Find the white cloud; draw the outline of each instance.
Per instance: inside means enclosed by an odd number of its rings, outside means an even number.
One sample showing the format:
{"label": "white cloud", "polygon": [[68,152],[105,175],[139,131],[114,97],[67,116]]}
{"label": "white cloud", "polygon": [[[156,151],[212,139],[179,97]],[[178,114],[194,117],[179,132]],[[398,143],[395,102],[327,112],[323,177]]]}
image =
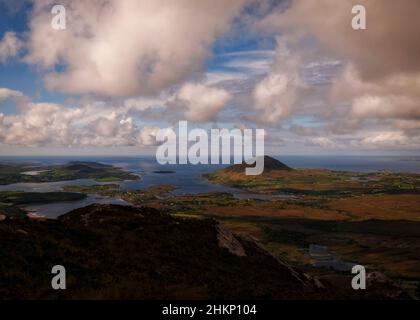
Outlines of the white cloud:
{"label": "white cloud", "polygon": [[77,144],[84,146],[131,146],[138,145],[134,138],[135,134],[135,130],[133,122],[133,119],[124,115],[118,115],[113,113],[106,117],[102,117],[95,120],[89,125],[83,128],[82,132],[78,137]]}
{"label": "white cloud", "polygon": [[[418,18],[420,13],[420,7],[417,0],[407,0],[398,2],[393,0],[383,0],[379,1],[361,0],[322,1],[318,0],[294,0],[286,9],[280,7],[269,14],[260,24],[267,30],[286,33],[284,36],[295,39],[303,35],[312,37],[318,40],[320,45],[328,49],[344,59],[353,63],[363,79],[373,81],[382,77],[398,73],[420,72],[420,62],[418,58],[420,46],[419,40],[420,34],[420,22]],[[362,31],[356,31],[351,28],[352,9],[355,4],[365,5],[367,13],[367,29]],[[311,49],[315,48],[312,44]]]}
{"label": "white cloud", "polygon": [[115,113],[112,113],[110,116],[106,117],[101,117],[92,122],[91,125],[93,126],[95,134],[102,137],[112,137],[116,135],[117,134],[120,122],[117,118]]}
{"label": "white cloud", "polygon": [[12,32],[6,32],[3,37],[0,41],[0,63],[4,63],[5,62],[9,59],[15,57],[23,47],[22,41],[18,38],[17,39],[16,33]]}
{"label": "white cloud", "polygon": [[[417,0],[407,0],[400,3],[390,0],[376,1],[358,0],[329,1],[307,0],[293,0],[283,6],[275,8],[255,24],[257,28],[274,36],[281,34],[280,41],[287,43],[292,50],[300,54],[300,62],[295,69],[280,68],[281,72],[276,69],[277,63],[273,64],[267,76],[255,89],[254,96],[260,96],[259,110],[264,110],[263,119],[270,123],[274,124],[281,120],[295,116],[316,116],[322,120],[322,128],[317,128],[317,132],[324,138],[314,138],[309,143],[337,149],[341,145],[350,145],[353,139],[356,148],[404,149],[418,146],[420,111],[420,60],[418,59],[420,47],[418,39],[420,35],[419,21],[420,7]],[[368,29],[358,32],[351,29],[351,8],[356,4],[363,4],[367,8],[368,20]],[[294,69],[306,86],[303,92],[298,81],[289,91],[285,89],[289,79],[293,79]],[[299,130],[292,128],[296,132],[310,135],[313,130],[295,117],[295,123],[300,126]],[[339,146],[335,146],[330,142],[338,142]],[[281,93],[289,94],[284,97]]]}
{"label": "white cloud", "polygon": [[16,100],[17,99],[23,98],[25,96],[19,91],[13,90],[6,88],[0,88],[0,101],[5,100],[12,99]]}
{"label": "white cloud", "polygon": [[259,82],[254,89],[253,96],[255,104],[255,109],[261,112],[257,118],[260,122],[267,123],[274,123],[291,115],[292,112],[299,95],[300,90],[303,86],[299,73],[299,57],[291,52],[283,45],[279,45],[277,51],[277,57],[268,75]]}
{"label": "white cloud", "polygon": [[62,106],[56,104],[40,103],[29,103],[23,107],[23,114],[16,116],[5,116],[2,122],[3,142],[7,144],[25,145],[54,144],[66,145],[72,143],[71,138],[73,134],[70,129],[71,122],[81,116],[81,109],[68,109]]}
{"label": "white cloud", "polygon": [[409,97],[405,96],[396,96],[392,95],[376,96],[365,95],[353,100],[352,111],[353,115],[357,117],[367,118],[372,117],[383,118],[387,119],[394,118],[407,118],[409,119],[413,117],[420,118],[420,102]]}
{"label": "white cloud", "polygon": [[332,139],[327,137],[315,137],[313,138],[309,138],[308,141],[308,145],[320,147],[324,149],[335,149],[340,147],[338,143]]}
{"label": "white cloud", "polygon": [[145,146],[152,146],[156,145],[156,136],[160,128],[158,127],[150,126],[152,127],[147,126],[143,127],[138,136],[137,139],[138,142]]}
{"label": "white cloud", "polygon": [[137,125],[135,119],[128,115],[127,110],[124,104],[120,107],[114,107],[106,106],[101,103],[86,104],[73,108],[58,104],[29,102],[27,98],[22,93],[0,87],[0,96],[7,97],[14,96],[21,97],[20,113],[16,115],[5,115],[0,112],[0,143],[18,146],[78,147],[83,146],[97,147],[118,146],[132,146],[153,145],[152,136],[156,128],[146,127],[142,128]]}
{"label": "white cloud", "polygon": [[161,107],[166,107],[168,103],[175,99],[174,95],[162,93],[157,97],[145,97],[129,98],[124,100],[124,106],[127,110],[138,111],[144,111]]}
{"label": "white cloud", "polygon": [[[50,28],[52,0],[35,1],[27,35],[6,34],[0,45],[0,62],[19,54],[23,46],[19,38],[27,40],[25,61],[43,71],[47,89],[86,95],[79,101],[72,99],[78,106],[70,107],[56,104],[32,103],[20,92],[0,87],[0,100],[14,99],[20,115],[0,115],[0,142],[24,145],[59,145],[110,146],[153,145],[157,125],[176,122],[181,118],[196,122],[221,121],[227,124],[244,121],[247,125],[262,124],[271,130],[285,130],[292,135],[290,141],[327,149],[339,149],[349,145],[359,148],[409,148],[417,145],[420,132],[420,100],[419,27],[417,0],[408,0],[401,4],[391,0],[384,0],[384,4],[363,0],[367,4],[369,24],[367,32],[355,32],[350,28],[351,6],[356,0],[331,1],[295,0],[279,6],[269,6],[271,11],[261,24],[271,37],[279,36],[277,50],[244,51],[222,54],[212,61],[212,67],[203,74],[204,63],[211,55],[214,41],[230,30],[233,20],[250,0],[212,1],[181,0],[177,1],[157,0],[128,0],[62,1],[68,10],[68,30],[58,32]],[[102,94],[104,102],[84,102],[97,97]],[[255,21],[251,13],[241,23]],[[304,120],[312,117],[318,120],[316,125]],[[261,42],[261,46],[266,48],[271,43]],[[228,36],[237,37],[236,29]]]}
{"label": "white cloud", "polygon": [[248,76],[242,73],[238,72],[230,72],[216,71],[212,71],[214,72],[210,72],[206,73],[206,79],[205,84],[208,85],[219,85],[223,83],[235,81],[235,82],[247,80]]}
{"label": "white cloud", "polygon": [[218,113],[232,98],[231,94],[226,90],[195,83],[188,83],[181,88],[178,94],[178,98],[182,104],[184,104],[187,110],[184,115],[187,120],[197,122],[207,122],[215,119]]}
{"label": "white cloud", "polygon": [[417,138],[409,137],[401,131],[381,131],[379,132],[372,132],[370,133],[358,143],[361,146],[367,148],[396,148],[400,149],[409,148],[418,148],[420,145],[420,140]]}
{"label": "white cloud", "polygon": [[223,67],[235,70],[249,76],[253,76],[262,75],[268,72],[272,63],[275,58],[276,52],[275,50],[252,50],[254,51],[249,51],[233,52],[229,54],[222,55],[221,57],[228,60],[224,63],[223,62]]}
{"label": "white cloud", "polygon": [[[34,11],[31,19],[29,36],[27,62],[41,66],[49,72],[44,79],[48,89],[72,93],[95,93],[110,96],[125,96],[156,92],[184,81],[196,72],[202,70],[204,60],[210,56],[212,44],[216,38],[229,30],[233,18],[239,14],[247,0],[233,0],[228,2],[221,0],[186,0],[176,1],[156,0],[152,1],[142,0],[100,0],[96,1],[64,0],[60,3],[66,7],[68,24],[66,30],[58,32],[50,27],[51,15],[50,10],[53,0],[36,1]],[[66,67],[60,71],[50,71],[59,64]]]}

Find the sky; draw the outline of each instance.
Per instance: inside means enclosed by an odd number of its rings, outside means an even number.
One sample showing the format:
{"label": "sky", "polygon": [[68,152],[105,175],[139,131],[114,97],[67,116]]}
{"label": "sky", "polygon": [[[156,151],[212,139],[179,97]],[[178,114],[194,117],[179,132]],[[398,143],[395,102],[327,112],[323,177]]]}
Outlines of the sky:
{"label": "sky", "polygon": [[[63,0],[59,3],[66,9],[66,27],[63,31],[52,28],[51,22],[55,15],[51,11],[57,1],[43,0],[0,0],[0,155],[130,155],[153,154],[156,148],[156,132],[162,128],[176,128],[179,121],[187,120],[190,128],[257,128],[266,130],[266,152],[272,154],[419,155],[420,151],[420,7],[418,0],[341,0],[153,0]],[[361,3],[366,9],[366,30],[352,29],[352,7]]]}

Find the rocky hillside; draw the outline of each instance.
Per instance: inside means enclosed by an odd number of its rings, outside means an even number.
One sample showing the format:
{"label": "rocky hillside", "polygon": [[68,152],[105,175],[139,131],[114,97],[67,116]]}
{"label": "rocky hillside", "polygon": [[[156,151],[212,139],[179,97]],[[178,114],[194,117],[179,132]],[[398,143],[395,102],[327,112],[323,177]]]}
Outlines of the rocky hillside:
{"label": "rocky hillside", "polygon": [[[312,279],[275,258],[253,240],[237,236],[220,226],[214,219],[179,219],[152,208],[139,208],[111,205],[92,205],[61,216],[58,220],[3,219],[0,223],[0,299],[238,299],[318,299],[341,298],[407,298],[396,294],[396,286],[382,283],[377,289],[372,285],[364,292],[351,290],[349,276],[341,278],[343,284],[334,288],[330,283]],[[51,270],[54,265],[64,265],[67,273],[67,290],[54,291],[51,287]]]}
{"label": "rocky hillside", "polygon": [[[8,220],[0,222],[0,258],[0,297],[5,298],[66,298],[125,299],[174,298],[196,299],[201,298],[276,298],[281,299],[308,298],[315,294],[314,286],[305,277],[274,258],[252,241],[237,237],[221,227],[213,220],[180,220],[150,208],[134,208],[109,205],[93,205],[72,212],[61,217],[57,220],[39,221]],[[55,291],[51,289],[51,268],[55,265],[64,265],[67,272],[67,291]]]}

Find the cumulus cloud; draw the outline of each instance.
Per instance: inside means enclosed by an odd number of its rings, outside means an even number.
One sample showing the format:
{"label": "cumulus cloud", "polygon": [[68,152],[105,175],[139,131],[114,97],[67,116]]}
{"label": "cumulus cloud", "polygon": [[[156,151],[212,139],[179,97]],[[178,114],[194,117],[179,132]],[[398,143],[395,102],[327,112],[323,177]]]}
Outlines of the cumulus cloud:
{"label": "cumulus cloud", "polygon": [[19,106],[20,114],[6,115],[0,112],[0,142],[7,145],[26,146],[71,147],[96,147],[119,146],[145,146],[154,145],[153,138],[158,128],[136,125],[136,119],[130,116],[124,104],[120,107],[107,106],[100,103],[86,104],[76,107],[70,107],[59,104],[30,102],[22,93],[4,88],[0,88],[0,96],[9,98],[18,97],[22,99]]}
{"label": "cumulus cloud", "polygon": [[[0,101],[13,98],[18,104],[18,114],[6,115],[0,113],[0,143],[9,145],[30,146],[66,147],[147,146],[155,146],[158,126],[144,123],[145,113],[158,108],[159,123],[164,125],[165,121],[163,115],[168,108],[180,106],[186,120],[197,122],[206,122],[216,118],[218,113],[231,100],[231,95],[225,90],[197,83],[187,83],[172,95],[163,95],[159,98],[131,98],[119,102],[114,100],[106,102],[90,101],[80,102],[78,106],[69,106],[60,104],[33,102],[21,92],[5,88],[0,88]],[[173,120],[170,116],[167,116],[169,123]]]}
{"label": "cumulus cloud", "polygon": [[147,146],[153,146],[157,144],[156,137],[157,134],[160,129],[159,127],[151,126],[145,126],[147,127],[143,127],[138,136],[137,139],[142,145]]}
{"label": "cumulus cloud", "polygon": [[12,99],[14,100],[19,99],[24,97],[24,95],[19,91],[14,90],[6,88],[0,88],[0,101],[5,100]]}
{"label": "cumulus cloud", "polygon": [[[217,120],[227,122],[244,121],[248,125],[262,125],[289,135],[285,140],[325,149],[338,149],[348,145],[359,148],[411,148],[418,145],[420,133],[420,38],[420,7],[417,0],[394,1],[350,0],[303,0],[283,1],[277,6],[271,1],[259,2],[259,11],[242,10],[251,0],[205,0],[201,1],[191,0],[126,0],[62,1],[67,10],[67,31],[54,31],[50,25],[52,0],[34,1],[27,34],[6,33],[0,44],[0,63],[25,51],[24,61],[40,69],[48,90],[80,94],[82,99],[72,107],[56,104],[34,103],[17,91],[0,88],[0,100],[14,99],[22,113],[18,115],[0,115],[0,142],[25,145],[69,145],[100,146],[155,145],[156,124],[177,122],[180,118],[199,123]],[[254,24],[272,38],[269,42],[261,41],[261,50],[221,54],[213,62],[217,65],[201,73],[211,53],[214,42],[231,29],[232,22],[242,12],[240,28],[246,23]],[[354,31],[351,27],[351,9],[356,3],[367,7],[367,30]],[[104,103],[82,102],[86,99],[94,99],[103,94]],[[271,40],[277,39],[277,50],[272,50]],[[19,38],[27,40],[24,51]],[[233,31],[228,37],[238,37]]]}
{"label": "cumulus cloud", "polygon": [[133,137],[134,126],[133,125],[133,119],[124,115],[120,115],[116,112],[112,112],[106,115],[98,117],[89,123],[86,127],[90,129],[90,132],[85,132],[80,141],[81,145],[97,145],[95,146],[117,145],[120,143],[124,145],[130,145],[134,144]]}
{"label": "cumulus cloud", "polygon": [[44,0],[35,2],[30,24],[27,62],[41,66],[48,72],[45,78],[46,85],[49,89],[62,91],[68,93],[93,93],[111,96],[123,96],[153,93],[184,81],[196,72],[202,69],[204,60],[210,56],[212,44],[216,38],[229,30],[232,21],[239,13],[248,0],[205,0],[201,1],[191,0],[170,1],[164,0],[147,1],[131,0],[98,0],[94,1],[66,0],[60,2],[67,8],[67,30],[57,31],[50,27],[51,15],[50,11],[54,1]]}
{"label": "cumulus cloud", "polygon": [[420,102],[406,96],[395,96],[391,95],[383,96],[371,96],[367,95],[359,98],[355,98],[352,108],[352,111],[355,116],[362,117],[368,117],[395,118],[393,117],[402,118],[420,118]]}
{"label": "cumulus cloud", "polygon": [[335,149],[340,147],[338,143],[332,139],[328,137],[316,137],[312,138],[309,138],[307,142],[307,145],[312,146],[320,147],[324,149]]}
{"label": "cumulus cloud", "polygon": [[[397,2],[390,0],[377,1],[359,0],[330,1],[326,0],[293,0],[288,6],[270,12],[257,26],[275,34],[281,33],[285,40],[301,45],[301,51],[317,52],[320,58],[327,56],[343,66],[341,72],[333,72],[327,81],[321,82],[326,88],[323,99],[325,108],[324,115],[328,127],[336,134],[347,134],[351,132],[367,130],[367,126],[374,125],[378,128],[386,128],[385,132],[392,132],[392,135],[377,134],[378,137],[387,137],[392,140],[398,140],[396,132],[401,132],[400,142],[403,136],[418,134],[417,123],[420,116],[420,47],[420,19],[420,7],[416,0]],[[367,14],[367,29],[355,31],[351,28],[352,14],[352,7],[357,4],[365,5]],[[380,141],[369,137],[366,142]]]}
{"label": "cumulus cloud", "polygon": [[[310,34],[339,55],[350,60],[355,64],[363,79],[371,80],[395,73],[420,71],[420,44],[418,40],[420,36],[420,7],[417,0],[405,0],[401,2],[390,0],[375,1],[365,0],[344,0],[340,1],[318,0],[294,0],[287,10],[281,10],[274,12],[265,19],[262,24],[266,28],[278,30],[286,30],[295,34]],[[352,29],[351,24],[352,17],[351,11],[353,6],[358,4],[365,5],[367,13],[367,29],[362,31],[356,31]]]}
{"label": "cumulus cloud", "polygon": [[279,44],[277,51],[276,61],[273,63],[269,72],[256,86],[253,92],[253,96],[256,110],[260,113],[257,118],[260,122],[267,123],[274,123],[289,116],[292,112],[294,106],[298,98],[300,89],[304,87],[300,78],[299,71],[300,60],[298,56],[291,53],[283,44]]}
{"label": "cumulus cloud", "polygon": [[74,141],[76,145],[87,146],[133,146],[138,144],[134,137],[135,135],[135,130],[133,122],[133,119],[124,115],[117,116],[117,113],[112,113],[110,116],[98,118],[88,125],[83,128],[80,135],[77,136],[78,140]]}
{"label": "cumulus cloud", "polygon": [[396,120],[394,124],[397,129],[402,130],[408,135],[411,136],[420,135],[420,120]]}
{"label": "cumulus cloud", "polygon": [[418,148],[420,145],[420,139],[415,137],[411,137],[407,136],[404,132],[400,131],[381,131],[377,132],[370,132],[367,136],[357,143],[357,145],[367,148],[390,148],[405,149]]}
{"label": "cumulus cloud", "polygon": [[16,33],[12,32],[6,32],[3,37],[0,41],[0,63],[4,63],[5,62],[9,59],[15,57],[23,47],[22,41],[16,36]]}
{"label": "cumulus cloud", "polygon": [[334,102],[346,100],[351,101],[351,112],[353,116],[361,118],[404,119],[416,119],[420,117],[420,73],[391,75],[384,78],[371,82],[363,80],[354,66],[350,64],[344,70],[341,76],[334,81],[331,88],[330,97]]}
{"label": "cumulus cloud", "polygon": [[80,115],[80,109],[71,110],[56,104],[42,103],[29,103],[23,107],[23,113],[19,115],[3,116],[3,120],[0,125],[3,133],[3,143],[17,145],[30,145],[57,144],[64,145],[71,144],[72,133],[70,129],[71,122]]}
{"label": "cumulus cloud", "polygon": [[226,90],[200,84],[196,83],[188,83],[181,88],[178,94],[178,98],[182,104],[186,106],[185,118],[190,121],[199,122],[207,122],[215,119],[218,113],[232,98],[231,94]]}

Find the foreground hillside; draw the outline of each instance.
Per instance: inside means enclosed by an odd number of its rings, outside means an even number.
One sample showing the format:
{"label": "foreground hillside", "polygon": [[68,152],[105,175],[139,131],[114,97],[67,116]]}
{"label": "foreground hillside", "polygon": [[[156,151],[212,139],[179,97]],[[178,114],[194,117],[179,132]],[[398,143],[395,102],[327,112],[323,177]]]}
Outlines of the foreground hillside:
{"label": "foreground hillside", "polygon": [[[5,298],[104,298],[108,299],[181,298],[304,298],[312,294],[312,285],[300,275],[279,262],[251,241],[237,238],[220,228],[214,220],[178,220],[152,209],[136,209],[128,207],[93,205],[70,213],[54,221],[34,221],[8,220],[0,223],[0,255],[2,262],[0,269],[0,297]],[[52,266],[58,264],[66,266],[68,290],[59,292],[50,288]]]}
{"label": "foreground hillside", "polygon": [[[303,299],[388,297],[382,288],[378,291],[372,285],[368,292],[357,292],[350,289],[350,280],[343,278],[345,285],[339,288],[332,288],[295,270],[273,257],[252,240],[236,236],[222,228],[216,221],[209,219],[179,219],[150,208],[137,208],[108,205],[94,205],[71,212],[55,220],[40,221],[9,219],[0,222],[0,255],[2,262],[0,266],[0,296],[4,299],[53,299],[57,298],[72,299],[150,299],[155,298],[196,299],[213,298],[236,299]],[[51,289],[51,267],[59,264],[65,266],[67,273],[67,291],[55,291]]]}

